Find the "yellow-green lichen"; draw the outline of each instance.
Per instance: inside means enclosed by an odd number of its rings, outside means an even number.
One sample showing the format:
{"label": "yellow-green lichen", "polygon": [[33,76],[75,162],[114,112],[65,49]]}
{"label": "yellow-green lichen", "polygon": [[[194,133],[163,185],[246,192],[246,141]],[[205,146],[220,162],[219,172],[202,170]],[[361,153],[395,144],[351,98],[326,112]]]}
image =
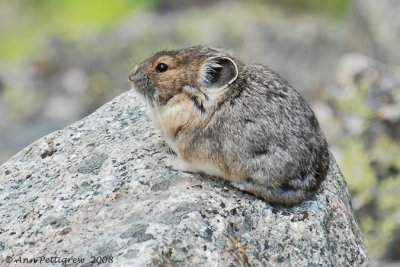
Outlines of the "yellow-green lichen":
{"label": "yellow-green lichen", "polygon": [[365,84],[363,85],[360,84],[357,89],[351,92],[345,97],[341,99],[337,102],[338,109],[342,114],[344,116],[349,113],[353,113],[357,114],[365,119],[370,119],[373,115],[373,111],[367,105],[365,102],[364,98]]}
{"label": "yellow-green lichen", "polygon": [[370,166],[370,159],[369,154],[365,153],[363,145],[360,139],[347,137],[340,140],[341,147],[345,148],[341,162],[342,171],[344,175],[347,179],[348,184],[351,191],[356,192],[356,198],[363,203],[370,201],[371,197],[371,193],[376,186],[376,181],[375,174],[373,170]]}

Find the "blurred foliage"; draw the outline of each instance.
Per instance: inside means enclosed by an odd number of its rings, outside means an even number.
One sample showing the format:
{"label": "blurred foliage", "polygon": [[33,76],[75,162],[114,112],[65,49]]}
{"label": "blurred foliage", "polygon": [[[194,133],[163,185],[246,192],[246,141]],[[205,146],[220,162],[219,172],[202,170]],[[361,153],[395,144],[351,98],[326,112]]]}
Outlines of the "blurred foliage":
{"label": "blurred foliage", "polygon": [[317,0],[303,0],[299,1],[293,0],[272,0],[273,3],[280,5],[291,11],[296,12],[300,12],[313,13],[317,14],[336,18],[340,18],[345,16],[348,12],[350,6],[352,2],[351,0],[323,0],[325,1]]}
{"label": "blurred foliage", "polygon": [[66,39],[76,39],[83,35],[100,28],[104,28],[111,25],[116,22],[125,15],[136,10],[154,5],[158,1],[154,0],[88,0],[84,1],[76,0],[61,1],[47,0],[18,0],[12,1],[4,0],[0,0],[0,58],[4,61],[16,60],[28,57],[50,36],[55,35],[61,36]]}
{"label": "blurred foliage", "polygon": [[[109,26],[131,12],[145,8],[153,7],[159,4],[160,0],[89,0],[85,1],[75,0],[62,1],[46,0],[18,0],[12,1],[4,0],[0,0],[0,46],[0,57],[3,61],[14,61],[31,55],[41,46],[48,36],[57,35],[66,38],[79,38],[81,35],[89,33],[99,28],[103,28]],[[350,0],[327,0],[323,1],[315,0],[304,0],[300,1],[282,0],[271,0],[270,2],[281,6],[291,11],[309,12],[327,16],[341,17],[347,13],[351,2]]]}

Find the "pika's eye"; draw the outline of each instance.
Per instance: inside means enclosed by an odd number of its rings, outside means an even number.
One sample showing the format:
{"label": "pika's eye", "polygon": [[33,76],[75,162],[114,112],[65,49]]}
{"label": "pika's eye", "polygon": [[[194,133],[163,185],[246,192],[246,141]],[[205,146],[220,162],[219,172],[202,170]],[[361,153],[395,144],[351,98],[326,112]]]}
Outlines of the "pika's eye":
{"label": "pika's eye", "polygon": [[164,63],[159,63],[156,68],[156,71],[160,73],[163,72],[167,71],[168,69],[168,65]]}

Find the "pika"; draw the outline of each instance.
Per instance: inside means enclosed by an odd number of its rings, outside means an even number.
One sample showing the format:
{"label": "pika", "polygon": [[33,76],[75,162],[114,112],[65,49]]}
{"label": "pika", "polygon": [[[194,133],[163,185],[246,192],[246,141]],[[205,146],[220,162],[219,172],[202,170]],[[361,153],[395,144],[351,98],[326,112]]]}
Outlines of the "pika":
{"label": "pika", "polygon": [[299,93],[280,76],[265,66],[261,65],[245,65],[230,52],[223,49],[201,46],[195,46],[178,50],[167,50],[159,52],[133,67],[129,75],[132,86],[147,102],[151,118],[168,145],[178,155],[170,161],[174,169],[217,176],[227,180],[241,190],[249,192],[269,202],[290,206],[297,204],[311,196],[319,187],[326,176],[329,164],[329,153],[327,143],[314,113]]}

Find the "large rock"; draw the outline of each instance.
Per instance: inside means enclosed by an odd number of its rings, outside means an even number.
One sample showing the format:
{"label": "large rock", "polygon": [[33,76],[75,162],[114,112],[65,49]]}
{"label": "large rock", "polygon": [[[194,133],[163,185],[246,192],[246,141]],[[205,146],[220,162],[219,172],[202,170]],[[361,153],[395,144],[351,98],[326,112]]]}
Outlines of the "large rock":
{"label": "large rock", "polygon": [[126,92],[91,115],[62,130],[52,133],[29,146],[0,167],[0,254],[3,267],[5,259],[13,262],[7,266],[21,265],[21,261],[43,256],[53,263],[73,258],[85,261],[75,265],[92,266],[92,258],[107,262],[104,266],[319,266],[370,266],[359,228],[353,214],[346,184],[334,160],[331,163],[329,175],[318,194],[311,199],[293,208],[273,206],[249,194],[240,191],[220,179],[170,170],[163,163],[169,151],[148,120],[143,107],[132,92]]}

